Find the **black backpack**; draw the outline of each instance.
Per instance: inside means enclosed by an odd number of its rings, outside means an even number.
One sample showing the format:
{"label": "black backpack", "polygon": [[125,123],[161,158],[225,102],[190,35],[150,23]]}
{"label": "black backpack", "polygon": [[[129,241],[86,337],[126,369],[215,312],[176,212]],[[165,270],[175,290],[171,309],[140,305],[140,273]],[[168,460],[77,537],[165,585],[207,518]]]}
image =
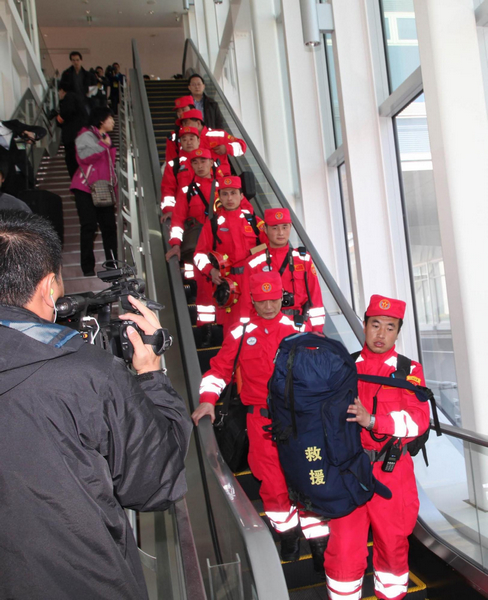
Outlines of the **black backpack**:
{"label": "black backpack", "polygon": [[285,475],[291,499],[299,503],[306,509],[330,518],[345,516],[370,499],[375,492],[386,498],[391,497],[391,491],[374,478],[368,454],[363,449],[360,438],[360,426],[356,423],[347,421],[347,409],[357,396],[357,372],[352,358],[340,342],[312,333],[302,333],[283,338],[276,355],[274,372],[269,382],[269,395],[268,402],[272,423],[268,429],[277,445],[281,465]]}
{"label": "black backpack", "polygon": [[[441,435],[440,425],[437,412],[436,402],[432,390],[426,387],[412,384],[406,380],[411,371],[411,359],[400,354],[397,354],[397,367],[396,371],[391,373],[389,377],[383,377],[379,376],[358,374],[358,379],[366,382],[406,389],[414,393],[419,401],[424,402],[429,401],[431,405],[434,426],[437,436]],[[430,426],[424,433],[408,443],[406,447],[411,456],[416,456],[421,450],[427,467],[429,465],[427,456],[426,445],[430,432]],[[397,444],[401,438],[391,437],[379,452],[375,460],[376,463],[383,458],[391,447]],[[370,432],[375,441],[385,441],[389,436],[379,436]],[[355,363],[361,352],[361,350],[351,355]],[[373,403],[373,414],[376,414],[376,396]]]}

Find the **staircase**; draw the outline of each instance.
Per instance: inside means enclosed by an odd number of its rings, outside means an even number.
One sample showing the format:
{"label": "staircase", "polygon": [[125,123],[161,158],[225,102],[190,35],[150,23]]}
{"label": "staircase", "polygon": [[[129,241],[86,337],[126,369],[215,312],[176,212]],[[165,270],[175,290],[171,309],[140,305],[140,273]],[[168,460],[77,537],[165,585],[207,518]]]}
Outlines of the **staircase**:
{"label": "staircase", "polygon": [[158,150],[160,165],[165,161],[166,139],[176,128],[175,121],[177,112],[173,110],[175,99],[189,94],[187,80],[182,80],[172,80],[150,81],[145,82],[152,120]]}

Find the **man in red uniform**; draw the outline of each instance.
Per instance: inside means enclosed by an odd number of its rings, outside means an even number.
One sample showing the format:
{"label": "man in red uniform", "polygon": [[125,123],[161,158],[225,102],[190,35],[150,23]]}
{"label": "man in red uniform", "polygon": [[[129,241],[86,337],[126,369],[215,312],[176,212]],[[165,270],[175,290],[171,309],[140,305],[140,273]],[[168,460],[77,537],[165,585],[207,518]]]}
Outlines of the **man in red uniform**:
{"label": "man in red uniform", "polygon": [[[240,178],[235,176],[218,178],[220,206],[214,215],[212,221],[208,220],[205,224],[199,238],[194,257],[194,263],[198,270],[216,286],[229,286],[229,291],[236,289],[240,293],[240,283],[244,269],[244,263],[249,256],[251,249],[260,243],[259,237],[263,226],[262,220],[257,221],[251,206],[242,193]],[[223,336],[227,334],[229,326],[239,320],[239,295],[232,305],[225,307],[216,305],[217,323],[223,326]],[[212,266],[208,256],[211,251],[215,251],[224,257],[229,265],[229,274],[225,282],[220,270]]]}
{"label": "man in red uniform", "polygon": [[321,517],[310,513],[300,513],[290,501],[284,475],[280,464],[276,445],[271,439],[271,434],[264,431],[263,427],[271,424],[267,407],[267,383],[273,372],[275,355],[281,340],[297,331],[291,319],[281,313],[282,285],[280,276],[276,271],[256,273],[251,279],[250,286],[254,308],[250,318],[231,328],[219,352],[210,362],[211,369],[204,374],[200,388],[200,404],[191,417],[197,426],[202,416],[209,415],[213,423],[215,416],[215,405],[224,387],[230,382],[235,358],[243,335],[244,339],[240,350],[239,361],[242,379],[241,400],[248,407],[247,426],[249,441],[248,464],[254,476],[261,481],[260,495],[263,501],[264,510],[274,528],[281,536],[281,556],[283,560],[297,560],[299,556],[300,520],[305,535],[310,539],[325,536],[329,530]]}
{"label": "man in red uniform", "polygon": [[199,148],[199,133],[198,129],[191,127],[184,127],[179,130],[179,136],[181,147],[180,154],[166,163],[162,179],[161,188],[161,207],[163,215],[162,220],[164,221],[171,217],[176,201],[176,195],[178,187],[178,182],[183,174],[187,174],[192,172],[191,165],[188,157],[191,152]]}
{"label": "man in red uniform", "polygon": [[264,217],[265,224],[264,231],[267,237],[266,248],[249,259],[245,267],[242,283],[242,293],[240,303],[240,310],[241,316],[247,316],[252,308],[249,292],[249,279],[255,272],[272,270],[278,271],[282,278],[284,290],[283,308],[282,312],[291,317],[301,330],[322,332],[325,321],[325,314],[320,287],[315,267],[308,252],[303,248],[292,249],[289,245],[289,241],[292,225],[289,209],[266,209]]}
{"label": "man in red uniform", "polygon": [[180,126],[185,126],[196,127],[200,133],[200,148],[205,148],[210,149],[217,166],[221,167],[225,175],[230,174],[230,168],[228,156],[238,157],[244,155],[247,148],[246,143],[241,139],[233,136],[223,130],[212,130],[207,128],[204,123],[202,114],[199,110],[193,109],[184,113],[181,119],[176,120],[176,124]]}
{"label": "man in red uniform", "polygon": [[[181,260],[181,245],[186,231],[188,232],[193,228],[200,230],[208,219],[210,205],[218,199],[218,183],[215,182],[214,198],[211,198],[212,186],[214,181],[213,160],[210,151],[206,149],[197,149],[189,155],[192,169],[180,183],[176,198],[176,202],[172,217],[169,242],[172,247],[165,255],[168,261],[174,256]],[[194,273],[192,264],[185,263],[185,277],[189,279],[195,277],[197,288],[196,304],[197,308],[197,326],[210,325],[215,322],[215,308],[212,297],[213,291],[211,282],[198,271]],[[207,339],[210,332],[206,331]]]}
{"label": "man in red uniform", "polygon": [[176,112],[176,124],[178,128],[167,137],[165,155],[165,161],[168,162],[178,156],[180,147],[179,142],[178,130],[180,126],[178,122],[183,113],[195,108],[193,97],[190,95],[175,99],[175,104],[174,109]]}
{"label": "man in red uniform", "polygon": [[[359,381],[359,396],[349,408],[350,421],[359,423],[363,428],[361,432],[362,444],[374,462],[373,475],[391,490],[392,498],[387,500],[376,494],[364,505],[359,507],[347,516],[330,521],[330,538],[325,555],[324,563],[327,576],[327,587],[330,600],[360,600],[362,583],[368,555],[367,546],[368,532],[371,525],[373,536],[373,559],[375,594],[378,599],[399,600],[406,595],[409,575],[408,560],[408,536],[412,533],[418,515],[419,503],[412,459],[405,445],[428,429],[430,416],[428,404],[419,401],[414,393],[406,390]],[[406,304],[402,301],[374,295],[364,316],[365,344],[356,362],[358,373],[388,377],[397,370],[397,354],[395,344],[402,325]],[[399,457],[391,473],[382,470],[383,458],[376,462],[377,454],[392,437],[400,439]],[[410,372],[405,379],[415,385],[425,386],[422,366],[411,360]]]}

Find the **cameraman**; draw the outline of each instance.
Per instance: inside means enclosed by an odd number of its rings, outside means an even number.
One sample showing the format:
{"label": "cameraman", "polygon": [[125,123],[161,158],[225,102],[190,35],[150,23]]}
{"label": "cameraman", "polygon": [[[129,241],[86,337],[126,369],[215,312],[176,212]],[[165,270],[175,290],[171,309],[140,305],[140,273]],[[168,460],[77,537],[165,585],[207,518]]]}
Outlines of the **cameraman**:
{"label": "cameraman", "polygon": [[[131,600],[147,599],[147,591],[135,541],[123,507],[144,511],[164,510],[186,493],[184,459],[192,429],[183,402],[160,369],[160,360],[132,328],[127,329],[134,348],[133,365],[138,374],[132,377],[121,360],[83,341],[76,331],[55,324],[55,302],[63,293],[60,241],[49,223],[37,215],[0,211],[0,498],[0,538],[0,598]],[[157,317],[134,298],[131,302],[142,315],[120,315],[121,320],[131,318],[149,336],[160,326]]]}

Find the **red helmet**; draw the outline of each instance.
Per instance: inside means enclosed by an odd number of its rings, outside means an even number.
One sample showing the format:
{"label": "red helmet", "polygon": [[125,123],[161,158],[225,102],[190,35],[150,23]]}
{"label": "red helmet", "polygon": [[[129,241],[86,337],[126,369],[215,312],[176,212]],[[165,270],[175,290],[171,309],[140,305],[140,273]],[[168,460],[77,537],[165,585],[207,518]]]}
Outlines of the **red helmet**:
{"label": "red helmet", "polygon": [[229,275],[232,264],[227,254],[222,255],[222,254],[216,251],[212,251],[208,254],[208,258],[213,267],[220,271],[221,276],[225,278]]}
{"label": "red helmet", "polygon": [[230,279],[231,278],[224,277],[222,283],[218,285],[213,295],[213,296],[219,307],[224,308],[229,308],[233,306],[238,300],[241,293],[236,282]]}

